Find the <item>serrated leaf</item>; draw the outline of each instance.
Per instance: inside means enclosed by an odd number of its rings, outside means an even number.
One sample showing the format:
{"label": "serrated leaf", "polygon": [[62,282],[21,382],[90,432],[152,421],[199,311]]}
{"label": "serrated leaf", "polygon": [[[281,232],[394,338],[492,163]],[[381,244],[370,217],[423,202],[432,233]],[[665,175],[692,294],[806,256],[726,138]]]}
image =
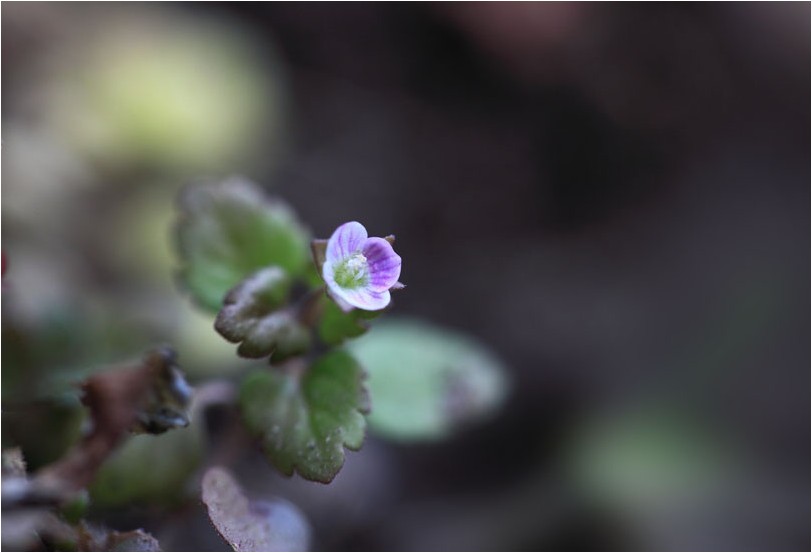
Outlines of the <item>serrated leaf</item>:
{"label": "serrated leaf", "polygon": [[348,347],[368,372],[370,391],[375,400],[375,408],[369,418],[370,428],[381,436],[403,441],[419,441],[439,439],[448,435],[461,425],[481,419],[495,410],[501,403],[507,393],[507,378],[503,364],[483,346],[473,339],[459,333],[415,320],[388,320],[376,325],[374,331],[352,342]]}
{"label": "serrated leaf", "polygon": [[181,279],[200,305],[215,311],[219,308],[225,294],[247,276],[261,268],[271,266],[280,267],[291,276],[298,276],[306,268],[308,253],[308,236],[291,209],[279,199],[270,199],[254,184],[246,180],[233,177],[222,182],[187,186],[182,192],[179,203],[180,217],[177,227],[178,250],[182,260]]}
{"label": "serrated leaf", "polygon": [[202,501],[206,505],[209,517],[218,532],[235,551],[303,551],[308,549],[310,538],[310,528],[302,513],[292,504],[284,500],[260,501],[249,501],[246,497],[233,475],[226,470],[218,467],[213,467],[207,471],[202,480]]}
{"label": "serrated leaf", "polygon": [[308,350],[310,343],[310,332],[298,319],[296,312],[290,309],[280,309],[289,289],[290,283],[284,271],[277,267],[268,267],[251,275],[231,290],[224,299],[223,306],[214,322],[215,329],[230,342],[239,344],[237,352],[240,356],[251,358],[259,358],[270,356],[273,363]]}
{"label": "serrated leaf", "polygon": [[249,375],[242,383],[240,401],[243,417],[250,432],[259,438],[266,456],[275,467],[288,476],[296,472],[307,479],[329,484],[344,463],[344,448],[359,450],[364,440],[366,423],[364,415],[369,411],[369,400],[364,384],[365,372],[347,351],[337,350],[326,354],[303,370],[260,370]]}
{"label": "serrated leaf", "polygon": [[381,313],[356,309],[346,313],[340,309],[336,303],[325,297],[323,301],[323,309],[318,328],[319,337],[324,342],[330,345],[339,345],[349,338],[353,338],[364,334],[369,328],[367,321],[377,316]]}

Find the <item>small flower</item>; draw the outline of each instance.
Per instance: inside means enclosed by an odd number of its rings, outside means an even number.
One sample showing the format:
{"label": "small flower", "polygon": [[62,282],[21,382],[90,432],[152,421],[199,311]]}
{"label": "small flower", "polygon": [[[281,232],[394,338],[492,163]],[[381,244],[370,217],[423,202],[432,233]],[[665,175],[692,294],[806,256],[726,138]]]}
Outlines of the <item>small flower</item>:
{"label": "small flower", "polygon": [[394,251],[391,244],[385,238],[373,237],[369,238],[365,227],[357,222],[348,222],[338,227],[327,242],[322,274],[331,296],[345,312],[355,308],[370,310],[381,310],[391,302],[390,289],[400,286],[398,280],[401,270],[401,258]]}

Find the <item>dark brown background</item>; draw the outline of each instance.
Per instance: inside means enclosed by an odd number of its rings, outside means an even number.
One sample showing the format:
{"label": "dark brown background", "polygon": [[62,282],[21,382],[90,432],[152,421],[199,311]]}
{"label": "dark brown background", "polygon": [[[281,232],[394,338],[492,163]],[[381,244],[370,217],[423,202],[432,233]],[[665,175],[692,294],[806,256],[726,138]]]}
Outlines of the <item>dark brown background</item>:
{"label": "dark brown background", "polygon": [[[255,178],[289,200],[317,235],[326,236],[343,220],[362,220],[374,234],[396,233],[408,290],[397,298],[396,313],[423,317],[473,334],[499,353],[510,368],[515,392],[496,418],[437,445],[395,445],[373,436],[329,488],[279,479],[256,457],[241,461],[243,483],[292,499],[312,518],[318,549],[448,550],[465,549],[671,549],[806,550],[809,546],[809,399],[810,14],[808,3],[574,4],[544,3],[324,4],[174,5],[177,18],[213,17],[256,38],[257,53],[284,70],[290,103],[280,154],[228,170]],[[567,446],[579,425],[635,405],[672,406],[723,445],[733,483],[708,497],[659,498],[650,510],[616,500],[598,504],[582,498],[567,481]],[[72,31],[53,16],[16,20],[7,3],[3,9],[3,119],[27,113],[26,71],[35,55]],[[155,530],[167,548],[221,548],[197,510],[181,515],[123,519]],[[97,260],[102,236],[81,243],[101,286],[124,295],[135,285]],[[4,248],[25,232],[4,223]]]}

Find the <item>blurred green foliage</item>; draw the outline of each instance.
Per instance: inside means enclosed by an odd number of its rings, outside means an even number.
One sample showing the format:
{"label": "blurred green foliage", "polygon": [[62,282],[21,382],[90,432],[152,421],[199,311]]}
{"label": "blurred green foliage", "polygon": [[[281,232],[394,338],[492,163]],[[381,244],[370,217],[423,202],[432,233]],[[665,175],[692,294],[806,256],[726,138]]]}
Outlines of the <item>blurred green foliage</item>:
{"label": "blurred green foliage", "polygon": [[48,90],[51,95],[49,118],[52,126],[84,156],[107,168],[150,167],[162,171],[193,170],[198,172],[222,170],[235,164],[243,164],[260,155],[272,155],[275,135],[281,125],[283,89],[267,70],[272,58],[259,59],[249,39],[232,27],[213,20],[180,18],[173,9],[111,11],[86,32],[86,39],[64,60]]}
{"label": "blurred green foliage", "polygon": [[180,201],[181,216],[177,228],[178,249],[183,263],[180,277],[194,297],[202,306],[215,311],[219,310],[226,293],[233,287],[256,270],[270,266],[278,266],[294,278],[303,273],[309,258],[308,249],[309,236],[285,202],[268,199],[259,188],[245,180],[234,178],[217,183],[188,186],[182,193]]}
{"label": "blurred green foliage", "polygon": [[729,469],[733,466],[729,446],[699,421],[676,409],[663,404],[653,405],[627,406],[616,412],[610,412],[583,425],[575,435],[565,465],[577,488],[587,496],[606,506],[621,506],[639,514],[666,506],[701,505],[707,495],[717,493],[717,486],[723,486],[733,475]]}
{"label": "blurred green foliage", "polygon": [[199,419],[186,428],[176,429],[161,435],[133,435],[102,465],[89,489],[94,509],[119,508],[134,505],[174,506],[188,498],[194,491],[189,486],[189,478],[202,460],[205,427]]}
{"label": "blurred green foliage", "polygon": [[368,321],[380,315],[381,311],[368,311],[356,309],[346,313],[341,310],[334,301],[328,300],[325,294],[323,301],[323,309],[318,328],[318,337],[328,345],[341,345],[346,339],[358,337],[368,331]]}
{"label": "blurred green foliage", "polygon": [[351,343],[348,347],[368,372],[370,392],[374,402],[369,421],[371,429],[377,434],[392,439],[406,441],[436,440],[450,435],[458,426],[488,416],[505,399],[509,385],[504,365],[479,342],[463,334],[415,319],[396,319],[392,318],[377,324],[372,332]]}
{"label": "blurred green foliage", "polygon": [[34,470],[61,457],[79,439],[86,414],[79,400],[79,385],[84,378],[114,362],[130,356],[141,347],[145,329],[125,319],[111,320],[99,313],[92,314],[66,308],[52,311],[51,315],[36,323],[24,324],[13,317],[4,319],[2,357],[3,431],[4,448],[11,445],[20,446],[30,467]]}

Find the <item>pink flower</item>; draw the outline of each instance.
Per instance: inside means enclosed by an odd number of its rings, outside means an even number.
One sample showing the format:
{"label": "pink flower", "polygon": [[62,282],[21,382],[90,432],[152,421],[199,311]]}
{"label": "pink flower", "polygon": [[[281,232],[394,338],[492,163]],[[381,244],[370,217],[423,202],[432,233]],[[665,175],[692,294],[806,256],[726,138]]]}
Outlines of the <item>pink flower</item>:
{"label": "pink flower", "polygon": [[356,308],[373,311],[385,308],[391,302],[390,289],[401,286],[398,282],[401,271],[401,258],[394,251],[391,245],[385,238],[369,237],[363,224],[354,221],[343,224],[336,229],[328,241],[325,254],[325,261],[322,267],[322,274],[331,296],[345,312]]}

